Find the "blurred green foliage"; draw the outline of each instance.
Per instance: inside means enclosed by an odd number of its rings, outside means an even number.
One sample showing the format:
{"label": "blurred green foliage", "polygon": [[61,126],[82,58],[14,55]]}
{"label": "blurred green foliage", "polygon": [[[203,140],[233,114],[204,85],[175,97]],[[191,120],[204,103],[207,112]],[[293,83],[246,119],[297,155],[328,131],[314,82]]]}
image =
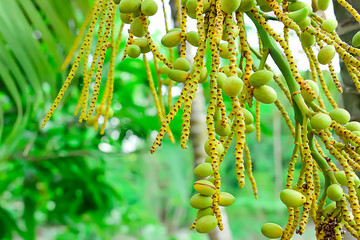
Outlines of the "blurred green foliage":
{"label": "blurred green foliage", "polygon": [[[193,192],[193,158],[191,150],[182,150],[178,144],[172,145],[167,138],[156,154],[150,156],[149,151],[154,135],[160,126],[141,60],[136,59],[125,60],[116,65],[113,107],[115,112],[103,136],[79,122],[73,114],[82,82],[81,76],[77,75],[61,105],[44,129],[40,129],[40,124],[67,72],[59,70],[62,62],[70,48],[81,23],[89,8],[89,2],[81,0],[50,1],[46,0],[14,0],[0,2],[0,93],[0,239],[113,239],[141,239],[145,240],[180,239],[206,239],[206,236],[187,230],[197,212],[188,205],[188,200]],[[253,133],[247,139],[252,153],[254,172],[258,184],[259,200],[254,199],[250,183],[242,190],[238,188],[235,173],[233,154],[231,149],[221,168],[223,190],[233,193],[237,198],[236,204],[227,208],[234,239],[261,239],[259,228],[266,221],[286,224],[286,209],[280,202],[274,183],[275,178],[282,180],[287,174],[283,170],[281,176],[276,176],[274,171],[273,144],[280,144],[282,148],[282,164],[285,169],[291,153],[292,142],[284,122],[280,123],[281,133],[280,142],[273,142],[273,119],[276,111],[273,106],[262,106],[262,143],[258,144]],[[181,118],[177,117],[171,126],[177,141],[181,130]],[[122,48],[126,42],[123,36]]]}

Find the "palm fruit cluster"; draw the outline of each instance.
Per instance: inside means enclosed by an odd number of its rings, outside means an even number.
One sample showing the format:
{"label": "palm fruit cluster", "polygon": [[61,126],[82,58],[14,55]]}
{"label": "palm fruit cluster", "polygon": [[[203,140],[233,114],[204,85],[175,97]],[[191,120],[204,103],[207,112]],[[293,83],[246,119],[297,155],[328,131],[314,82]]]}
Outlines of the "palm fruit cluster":
{"label": "palm fruit cluster", "polygon": [[[204,149],[208,156],[195,170],[195,174],[199,179],[193,184],[197,193],[190,200],[190,205],[199,211],[191,228],[205,234],[215,228],[223,229],[220,207],[230,205],[236,200],[230,193],[220,192],[221,183],[219,169],[231,143],[235,142],[235,160],[236,176],[240,189],[245,185],[245,174],[249,177],[256,199],[257,195],[256,183],[252,173],[252,161],[246,135],[256,131],[257,141],[261,140],[261,104],[274,104],[281,114],[293,138],[294,146],[288,169],[285,188],[280,194],[280,199],[288,209],[288,223],[282,227],[274,223],[265,223],[261,229],[264,236],[270,238],[291,239],[294,234],[303,234],[310,218],[314,221],[317,239],[342,239],[344,229],[360,240],[360,182],[355,173],[360,170],[360,123],[352,121],[349,113],[344,109],[339,108],[327,85],[321,67],[326,67],[331,74],[333,84],[339,93],[343,91],[332,62],[335,55],[343,61],[356,87],[360,91],[360,48],[360,33],[355,34],[351,46],[342,41],[336,33],[337,23],[336,19],[325,19],[317,14],[318,10],[325,11],[329,6],[330,0],[314,0],[312,6],[301,0],[182,0],[176,2],[178,28],[169,29],[164,0],[161,8],[152,0],[96,0],[69,55],[65,60],[64,67],[68,65],[74,53],[79,49],[69,74],[65,82],[43,122],[44,127],[55,110],[78,69],[83,70],[83,86],[76,110],[80,120],[97,129],[99,116],[105,119],[101,129],[103,133],[108,118],[113,114],[110,107],[113,94],[115,58],[120,54],[122,59],[142,57],[161,125],[160,129],[151,149],[152,154],[159,147],[166,133],[174,140],[169,125],[181,108],[183,121],[180,145],[186,149],[189,136],[191,106],[200,84],[207,82],[210,99],[207,108],[206,121],[208,136]],[[308,64],[312,77],[305,80],[300,73],[289,45],[290,32],[299,38],[307,60],[299,64]],[[154,39],[149,30],[151,15],[162,14],[166,33],[160,40]],[[255,48],[249,40],[245,21],[250,21],[256,26],[259,42]],[[102,97],[97,105],[101,83],[103,79],[102,71],[106,56],[110,56],[110,65]],[[346,0],[335,0],[343,7],[360,23],[360,16]],[[176,102],[172,102],[171,90],[174,85],[181,87],[182,91]],[[187,25],[188,17],[196,20],[197,31],[188,31]],[[125,49],[121,49],[119,44],[124,30],[128,31]],[[152,75],[147,58],[151,53],[157,76]],[[271,56],[282,76],[275,74],[268,62]],[[272,28],[271,21],[283,23],[283,30],[279,32]],[[168,109],[164,107],[163,85],[167,87]],[[210,68],[205,65],[206,51],[211,51]],[[196,56],[190,60],[187,52],[190,45]],[[296,165],[301,167],[297,179],[293,179]],[[292,115],[283,107],[284,103],[291,106]],[[117,26],[115,18],[120,18],[121,24]],[[179,58],[175,59],[175,51],[179,51]],[[225,104],[228,98],[230,105]]]}

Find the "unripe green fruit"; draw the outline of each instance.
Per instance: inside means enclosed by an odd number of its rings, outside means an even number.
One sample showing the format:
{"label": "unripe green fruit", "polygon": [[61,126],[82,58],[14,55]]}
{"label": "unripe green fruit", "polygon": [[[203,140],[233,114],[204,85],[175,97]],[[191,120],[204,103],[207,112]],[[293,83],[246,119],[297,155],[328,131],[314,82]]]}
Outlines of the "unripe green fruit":
{"label": "unripe green fruit", "polygon": [[114,0],[112,1],[116,4],[119,4],[120,2],[120,0]]}
{"label": "unripe green fruit", "polygon": [[185,58],[178,58],[174,61],[173,65],[174,69],[186,71],[189,71],[190,69],[190,62]]}
{"label": "unripe green fruit", "polygon": [[196,12],[192,12],[188,11],[187,14],[190,18],[195,19],[196,19]]}
{"label": "unripe green fruit", "polygon": [[335,19],[332,18],[328,19],[324,20],[324,21],[321,25],[322,28],[326,30],[326,31],[330,33],[334,31],[336,29],[338,25],[338,21]]}
{"label": "unripe green fruit", "polygon": [[141,5],[141,0],[121,0],[120,4],[119,5],[119,9],[121,13],[132,13],[138,11]]}
{"label": "unripe green fruit", "polygon": [[217,226],[218,222],[215,216],[207,215],[205,216],[204,216],[199,219],[198,220],[196,224],[196,228],[195,228],[197,232],[202,233],[207,233],[212,231]]}
{"label": "unripe green fruit", "polygon": [[139,46],[135,44],[131,44],[133,45],[129,45],[127,48],[127,51],[126,52],[128,56],[132,58],[136,58],[139,57],[140,53],[141,55],[141,50]]}
{"label": "unripe green fruit", "polygon": [[250,85],[254,87],[259,87],[264,85],[270,82],[272,79],[274,75],[272,71],[264,70],[260,70],[256,72],[255,72],[250,76],[249,81]]}
{"label": "unripe green fruit", "polygon": [[274,103],[277,99],[277,94],[274,89],[267,85],[265,85],[254,89],[254,96],[257,100],[261,102],[261,103],[268,104]]}
{"label": "unripe green fruit", "polygon": [[172,80],[179,83],[181,82],[185,82],[189,75],[189,73],[185,71],[181,70],[174,69],[170,69],[168,72],[168,77]]}
{"label": "unripe green fruit", "polygon": [[206,67],[205,66],[201,66],[203,67],[200,67],[200,74],[199,83],[203,83],[207,82],[208,72]]}
{"label": "unripe green fruit", "polygon": [[360,31],[356,33],[353,37],[352,41],[352,45],[355,47],[360,47]]}
{"label": "unripe green fruit", "polygon": [[221,119],[221,111],[219,107],[215,107],[215,112],[213,117],[214,119],[214,121]]}
{"label": "unripe green fruit", "polygon": [[204,216],[211,215],[211,216],[214,215],[213,211],[211,207],[203,209],[199,209],[197,212],[197,217],[195,218],[199,219]]}
{"label": "unripe green fruit", "polygon": [[312,117],[310,123],[312,128],[318,131],[328,128],[331,125],[332,121],[331,117],[326,114],[322,113],[318,113]]}
{"label": "unripe green fruit", "polygon": [[96,117],[94,116],[92,116],[86,123],[87,126],[90,127],[94,126],[95,120]]}
{"label": "unripe green fruit", "polygon": [[220,136],[226,136],[230,135],[231,131],[231,123],[229,119],[227,118],[225,123],[226,124],[222,125],[222,120],[220,119],[215,121],[215,132]]}
{"label": "unripe green fruit", "polygon": [[344,109],[340,108],[338,108],[331,110],[329,113],[330,117],[335,121],[340,124],[345,124],[349,122],[351,117],[348,111]]}
{"label": "unripe green fruit", "polygon": [[227,76],[226,74],[221,72],[218,72],[216,73],[217,77],[217,86],[218,88],[222,88],[223,84],[227,77]]}
{"label": "unripe green fruit", "polygon": [[[216,149],[216,150],[218,154],[218,156],[222,154],[224,151],[223,145],[217,140],[215,141]],[[209,144],[209,140],[207,140],[204,145],[204,149],[207,154],[207,155],[211,156],[210,148]]]}
{"label": "unripe green fruit", "polygon": [[345,128],[350,131],[360,131],[360,123],[355,121],[351,121],[353,122],[350,122],[344,125]]}
{"label": "unripe green fruit", "polygon": [[229,51],[228,46],[228,42],[223,42],[221,43],[220,43],[219,47],[220,53],[220,57],[226,59],[228,59],[230,54]]}
{"label": "unripe green fruit", "polygon": [[288,5],[288,11],[292,12],[305,8],[307,8],[309,12],[308,14],[309,16],[312,12],[312,8],[308,3],[302,2],[298,1],[300,2],[294,2]]}
{"label": "unripe green fruit", "polygon": [[229,96],[232,97],[238,96],[241,92],[243,87],[243,82],[240,78],[236,76],[232,76],[232,77],[225,78],[227,79],[223,82],[223,84],[222,88],[224,93]]}
{"label": "unripe green fruit", "polygon": [[150,48],[148,44],[147,39],[144,37],[140,37],[142,38],[138,38],[134,39],[133,45],[134,44],[135,44],[139,46],[141,50],[141,53],[146,53],[150,52]]}
{"label": "unripe green fruit", "polygon": [[[212,161],[212,160],[211,156],[207,156],[205,159],[205,163],[210,163],[211,165]],[[211,174],[210,173],[210,175],[211,175]]]}
{"label": "unripe green fruit", "polygon": [[127,24],[130,24],[131,23],[130,19],[131,15],[130,13],[120,13],[120,17],[121,21]]}
{"label": "unripe green fruit", "polygon": [[220,7],[222,11],[226,12],[224,13],[232,14],[232,12],[236,11],[240,5],[241,0],[221,0],[221,7]]}
{"label": "unripe green fruit", "polygon": [[237,10],[237,11],[244,12],[250,11],[252,9],[256,6],[256,0],[241,0],[241,2],[238,9]]}
{"label": "unripe green fruit", "polygon": [[144,26],[142,22],[140,17],[138,17],[134,19],[131,24],[130,27],[131,32],[135,35],[133,36],[139,37],[143,37],[145,33]]}
{"label": "unripe green fruit", "polygon": [[209,176],[213,174],[214,172],[211,163],[200,163],[194,170],[195,177],[196,176],[200,178],[204,178]]}
{"label": "unripe green fruit", "polygon": [[327,45],[323,47],[322,47],[318,54],[318,60],[320,64],[326,65],[330,63],[334,57],[336,52],[335,49],[335,47],[331,45]]}
{"label": "unripe green fruit", "polygon": [[158,9],[158,6],[155,1],[151,0],[144,0],[141,4],[141,12],[146,16],[151,16],[155,15]]}
{"label": "unripe green fruit", "polygon": [[187,34],[187,40],[192,46],[197,47],[199,46],[199,37],[197,32],[195,31],[189,31]]}
{"label": "unripe green fruit", "polygon": [[164,78],[166,79],[162,79],[161,82],[163,85],[168,86],[169,86],[172,80],[169,78]]}
{"label": "unripe green fruit", "polygon": [[356,194],[359,200],[360,196],[360,189],[358,187],[356,190]]}
{"label": "unripe green fruit", "polygon": [[242,108],[242,110],[245,120],[245,124],[248,125],[253,123],[254,121],[254,117],[251,112],[244,108]]}
{"label": "unripe green fruit", "polygon": [[280,192],[280,197],[281,201],[288,207],[291,207],[296,208],[302,206],[306,201],[306,197],[301,193],[295,190],[289,189],[285,189]]}
{"label": "unripe green fruit", "polygon": [[213,195],[216,191],[214,184],[206,180],[199,180],[194,183],[194,189],[199,193],[203,195],[209,196]]}
{"label": "unripe green fruit", "polygon": [[247,134],[252,133],[256,129],[254,124],[248,124],[250,125],[245,125],[245,133]]}
{"label": "unripe green fruit", "polygon": [[193,208],[200,209],[204,209],[210,207],[212,204],[212,198],[209,196],[202,195],[198,193],[198,194],[193,195],[190,200],[190,204]]}
{"label": "unripe green fruit", "polygon": [[168,66],[164,64],[163,66],[162,64],[162,66],[158,68],[159,73],[162,75],[167,75],[168,71],[170,70]]}
{"label": "unripe green fruit", "polygon": [[187,0],[186,4],[187,12],[188,13],[196,14],[197,1],[195,0]]}
{"label": "unripe green fruit", "polygon": [[318,0],[318,3],[317,3],[319,10],[325,11],[329,6],[330,2],[330,0]]}
{"label": "unripe green fruit", "polygon": [[214,184],[215,182],[215,178],[214,177],[210,177],[206,179],[208,180],[208,181]]}
{"label": "unripe green fruit", "polygon": [[132,13],[132,18],[134,19],[138,17],[140,17],[141,13],[140,8],[139,9]]}
{"label": "unripe green fruit", "polygon": [[269,12],[273,10],[272,9],[268,4],[263,4],[265,5],[260,5],[260,7],[261,11],[265,12]]}
{"label": "unripe green fruit", "polygon": [[344,171],[337,171],[339,172],[335,172],[335,177],[338,182],[343,186],[347,186],[348,181],[347,180],[346,175]]}
{"label": "unripe green fruit", "polygon": [[300,40],[303,46],[307,48],[308,48],[314,45],[316,41],[316,40],[315,36],[306,31],[307,32],[302,32],[300,36]]}
{"label": "unripe green fruit", "polygon": [[228,206],[232,205],[235,201],[235,197],[231,194],[226,192],[220,192],[219,195],[219,200],[218,204],[221,206]]}
{"label": "unripe green fruit", "polygon": [[161,41],[162,45],[169,48],[174,47],[180,44],[181,38],[181,29],[177,28],[170,31],[162,37]]}
{"label": "unripe green fruit", "polygon": [[[224,74],[228,77],[230,77],[231,74],[230,69],[228,65],[224,66],[220,68],[220,72],[226,73]],[[242,76],[242,72],[237,66],[236,68],[237,75],[240,79]]]}
{"label": "unripe green fruit", "polygon": [[[317,98],[319,95],[319,88],[317,84],[312,80],[305,80],[309,85],[311,89],[315,92],[315,97]],[[312,96],[309,92],[304,89],[302,89],[301,92],[301,94],[306,102],[308,102],[308,103],[313,101],[314,100]]]}
{"label": "unripe green fruit", "polygon": [[336,184],[331,184],[327,189],[326,193],[327,193],[328,198],[333,201],[337,201],[340,200],[343,195],[343,190],[340,185]]}
{"label": "unripe green fruit", "polygon": [[304,8],[288,13],[288,17],[290,18],[297,23],[302,22],[307,17],[309,13],[309,9],[307,8]]}
{"label": "unripe green fruit", "polygon": [[307,28],[307,27],[311,25],[311,19],[308,17],[307,17],[302,21],[297,23],[301,30],[303,30]]}
{"label": "unripe green fruit", "polygon": [[323,216],[326,217],[328,217],[329,212],[331,214],[335,211],[337,207],[336,206],[336,202],[332,202],[332,203],[326,206],[323,212]]}
{"label": "unripe green fruit", "polygon": [[279,238],[283,235],[283,231],[282,227],[277,224],[273,223],[266,223],[261,227],[261,231],[264,236],[271,239]]}

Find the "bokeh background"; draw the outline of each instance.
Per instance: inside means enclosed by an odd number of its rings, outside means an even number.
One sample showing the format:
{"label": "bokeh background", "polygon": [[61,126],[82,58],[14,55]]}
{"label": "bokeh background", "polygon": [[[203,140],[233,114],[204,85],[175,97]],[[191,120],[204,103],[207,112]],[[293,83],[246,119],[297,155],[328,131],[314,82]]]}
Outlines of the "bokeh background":
{"label": "bokeh background", "polygon": [[[189,206],[188,200],[194,192],[192,185],[195,179],[193,175],[194,157],[191,143],[186,151],[178,145],[181,131],[181,116],[176,117],[171,126],[177,142],[173,145],[166,136],[160,149],[154,155],[148,152],[160,125],[141,59],[128,59],[121,61],[121,53],[117,58],[113,103],[114,115],[109,121],[104,136],[78,122],[77,117],[73,115],[82,84],[82,74],[76,75],[59,107],[44,129],[40,128],[41,123],[70,68],[61,71],[60,67],[71,47],[92,2],[81,0],[0,0],[0,239],[60,239],[95,240],[99,239],[140,240],[197,240],[208,239],[207,235],[190,232],[189,228],[197,212]],[[233,239],[263,239],[260,232],[261,225],[266,222],[275,222],[285,227],[288,212],[279,199],[292,149],[292,140],[278,111],[272,106],[262,105],[261,110],[262,143],[256,143],[255,133],[248,135],[247,140],[252,153],[254,174],[258,187],[259,199],[255,200],[249,180],[244,189],[240,190],[236,182],[233,153],[231,149],[221,168],[222,189],[231,193],[237,198],[236,202],[226,210]],[[313,226],[309,225],[307,233],[300,239],[314,239]],[[208,84],[204,84],[204,108],[208,100]],[[178,96],[181,85],[173,87],[173,101]],[[162,30],[156,30],[156,19],[153,36],[159,40]],[[122,36],[121,52],[125,46],[126,36]],[[105,62],[103,77],[106,75],[109,63]],[[304,77],[311,77],[305,68],[302,72]],[[337,97],[336,91],[332,87],[331,92]],[[290,106],[285,106],[292,115]],[[250,35],[253,30],[249,24]]]}

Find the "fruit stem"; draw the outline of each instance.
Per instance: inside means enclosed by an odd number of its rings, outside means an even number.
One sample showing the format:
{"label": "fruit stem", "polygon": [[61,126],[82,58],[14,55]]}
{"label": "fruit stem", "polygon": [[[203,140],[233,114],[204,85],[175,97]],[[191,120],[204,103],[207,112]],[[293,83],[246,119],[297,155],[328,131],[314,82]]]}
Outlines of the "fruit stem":
{"label": "fruit stem", "polygon": [[[269,35],[262,27],[255,18],[251,12],[247,12],[248,17],[252,20],[256,27],[263,44],[263,48],[264,50],[268,49],[271,56],[282,73],[285,79],[288,86],[293,99],[295,103],[294,105],[295,113],[295,118],[300,122],[302,122],[302,114],[311,117],[311,110],[309,109],[300,93],[300,88],[291,72],[290,67],[288,63],[283,56],[277,45],[276,41],[271,37]],[[300,113],[296,110],[297,108],[302,112]]]}
{"label": "fruit stem", "polygon": [[265,66],[266,62],[267,59],[270,52],[270,50],[268,49],[264,49],[263,54],[261,57],[261,60],[259,65],[258,70],[263,70]]}

